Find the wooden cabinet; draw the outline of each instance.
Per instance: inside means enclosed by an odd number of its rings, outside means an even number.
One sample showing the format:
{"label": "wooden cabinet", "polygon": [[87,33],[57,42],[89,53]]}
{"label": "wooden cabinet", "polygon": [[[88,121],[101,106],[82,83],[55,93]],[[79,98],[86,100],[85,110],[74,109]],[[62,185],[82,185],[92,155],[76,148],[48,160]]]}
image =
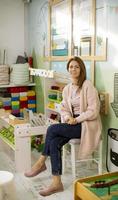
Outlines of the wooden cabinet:
{"label": "wooden cabinet", "polygon": [[[95,65],[96,61],[104,61],[108,58],[106,56],[106,52],[107,47],[106,42],[107,42],[105,34],[101,30],[105,28],[105,22],[103,22],[102,17],[104,18],[106,11],[105,4],[102,4],[95,0],[83,0],[85,1],[79,0],[49,0],[49,22],[48,20],[49,27],[49,32],[48,36],[49,40],[49,56],[45,57],[45,60],[50,62],[50,67],[52,62],[59,62],[66,61],[72,56],[79,56],[88,64],[89,62],[89,74],[90,74],[89,78],[94,84],[94,77]],[[87,69],[88,71],[88,66]]]}

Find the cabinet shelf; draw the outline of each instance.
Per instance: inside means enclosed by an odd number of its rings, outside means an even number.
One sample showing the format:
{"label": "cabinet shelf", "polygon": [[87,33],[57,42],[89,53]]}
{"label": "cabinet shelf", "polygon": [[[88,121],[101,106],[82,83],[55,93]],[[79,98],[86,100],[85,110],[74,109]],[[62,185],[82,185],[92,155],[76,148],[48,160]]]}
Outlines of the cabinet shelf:
{"label": "cabinet shelf", "polygon": [[15,145],[11,142],[5,137],[1,134],[0,133],[0,138],[7,144],[14,150],[15,150]]}
{"label": "cabinet shelf", "polygon": [[50,88],[49,93],[51,92],[52,94],[53,92],[57,93],[61,93],[63,92],[59,90],[55,90],[51,89]]}
{"label": "cabinet shelf", "polygon": [[54,112],[59,113],[59,110],[58,110],[54,108],[46,107],[47,110]]}
{"label": "cabinet shelf", "polygon": [[48,98],[48,102],[49,101],[56,103],[61,103],[61,101],[60,100],[56,100],[54,99]]}
{"label": "cabinet shelf", "polygon": [[[47,118],[52,119],[54,116],[53,116],[54,114],[56,118],[59,123],[61,120],[61,109],[62,95],[62,91],[66,84],[69,83],[69,76],[66,75],[61,73],[56,73],[55,71],[53,78],[49,78],[47,77],[45,78],[44,87],[44,92],[45,108],[45,115],[47,120]],[[56,88],[53,90],[52,91],[52,86],[56,86],[61,89],[57,90]]]}
{"label": "cabinet shelf", "polygon": [[0,85],[0,88],[4,88],[15,87],[28,86],[35,86],[35,83],[30,83],[26,85],[25,84],[21,85],[7,84],[9,85]]}

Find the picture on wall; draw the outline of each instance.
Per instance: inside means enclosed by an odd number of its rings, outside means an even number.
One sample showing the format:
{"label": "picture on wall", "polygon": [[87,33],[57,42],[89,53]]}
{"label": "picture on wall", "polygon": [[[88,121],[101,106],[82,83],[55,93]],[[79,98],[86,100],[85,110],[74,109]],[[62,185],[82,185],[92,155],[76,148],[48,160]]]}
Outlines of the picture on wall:
{"label": "picture on wall", "polygon": [[83,56],[90,56],[91,54],[91,37],[83,37],[82,39],[81,37],[80,44],[80,55]]}

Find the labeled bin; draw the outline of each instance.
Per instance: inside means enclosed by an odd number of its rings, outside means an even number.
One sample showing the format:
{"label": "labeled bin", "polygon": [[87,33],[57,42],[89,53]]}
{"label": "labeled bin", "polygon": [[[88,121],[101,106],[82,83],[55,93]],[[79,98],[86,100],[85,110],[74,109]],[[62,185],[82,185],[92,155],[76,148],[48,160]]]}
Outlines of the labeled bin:
{"label": "labeled bin", "polygon": [[106,162],[107,170],[111,172],[114,171],[118,171],[118,129],[113,128],[109,128],[111,129],[108,129],[107,144],[107,151]]}

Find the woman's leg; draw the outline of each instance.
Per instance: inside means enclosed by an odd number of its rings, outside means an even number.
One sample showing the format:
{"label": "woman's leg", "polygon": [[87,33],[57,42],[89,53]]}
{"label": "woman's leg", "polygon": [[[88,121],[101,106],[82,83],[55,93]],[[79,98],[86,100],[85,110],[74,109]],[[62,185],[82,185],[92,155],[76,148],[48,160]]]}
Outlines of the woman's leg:
{"label": "woman's leg", "polygon": [[[34,166],[33,166],[31,171],[24,174],[28,177],[32,177],[35,176],[46,169],[45,162],[47,156],[49,155],[51,156],[52,170],[52,174],[57,175],[58,173],[58,175],[62,173],[61,155],[61,147],[69,141],[70,139],[75,138],[80,138],[81,136],[81,124],[76,125],[60,124],[54,124],[49,127],[47,131],[46,137],[44,150],[41,157],[39,159]],[[51,153],[50,155],[50,151],[51,149]],[[58,163],[57,161],[58,158]]]}
{"label": "woman's leg", "polygon": [[61,175],[62,173],[62,157],[61,155],[62,151],[61,153],[62,146],[68,142],[69,140],[68,138],[62,137],[57,137],[53,139],[52,140],[50,144],[50,158],[51,162],[52,174],[55,175]]}
{"label": "woman's leg", "polygon": [[[56,137],[55,136],[55,135],[53,136],[53,135],[50,130],[50,128],[48,128],[47,131],[45,143],[44,152],[45,152],[43,156],[43,152],[42,154],[38,160],[33,166],[30,171],[24,173],[26,174],[23,174],[27,177],[33,177],[37,175],[43,171],[47,169],[46,168],[45,162],[48,155],[50,155],[49,152],[50,143],[53,137]],[[53,126],[54,125],[50,126],[53,127]]]}
{"label": "woman's leg", "polygon": [[41,191],[40,190],[40,195],[45,196],[47,196],[53,194],[53,193],[63,191],[63,185],[61,181],[62,167],[61,150],[62,146],[68,142],[71,138],[80,138],[81,134],[81,125],[79,125],[75,127],[73,125],[73,127],[66,125],[62,124],[64,125],[58,126],[53,126],[53,130],[51,127],[50,130],[52,134],[52,132],[56,132],[55,135],[57,137],[53,137],[51,141],[50,142],[50,146],[48,148],[50,149],[48,149],[50,153],[51,162],[52,170],[53,177],[51,185],[47,188]]}
{"label": "woman's leg", "polygon": [[58,137],[67,138],[69,140],[73,138],[80,138],[81,136],[81,124],[73,125],[69,125],[65,123],[62,123],[58,124],[54,124],[48,127],[46,136],[44,149],[42,154],[44,155],[48,155],[46,156],[50,155],[50,143],[54,138]]}
{"label": "woman's leg", "polygon": [[[80,138],[81,136],[81,124],[74,125],[62,124],[55,124],[49,128],[49,131],[46,138],[47,138],[46,142],[49,141],[48,144],[48,152],[50,156],[51,160],[52,172],[53,175],[61,175],[62,173],[62,165],[61,150],[62,146],[66,144],[70,139],[76,138]],[[44,155],[45,155],[47,149],[44,148],[43,156]]]}

